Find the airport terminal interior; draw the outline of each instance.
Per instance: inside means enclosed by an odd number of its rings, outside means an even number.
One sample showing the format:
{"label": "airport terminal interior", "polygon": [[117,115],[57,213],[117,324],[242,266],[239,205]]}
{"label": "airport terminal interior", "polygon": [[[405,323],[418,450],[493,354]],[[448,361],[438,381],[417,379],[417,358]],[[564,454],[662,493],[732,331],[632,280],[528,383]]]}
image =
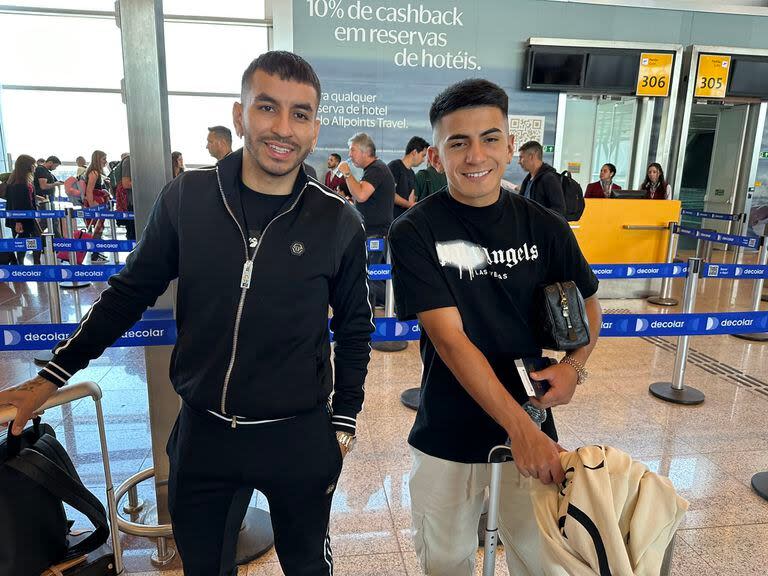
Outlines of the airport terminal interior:
{"label": "airport terminal interior", "polygon": [[[603,311],[602,333],[587,363],[588,378],[568,404],[552,408],[560,445],[568,451],[591,445],[613,446],[668,480],[689,506],[671,541],[661,574],[676,576],[766,576],[768,570],[768,332],[768,235],[768,1],[449,0],[14,0],[0,6],[0,39],[6,53],[0,66],[0,174],[12,173],[19,157],[27,154],[63,185],[51,187],[53,202],[37,204],[36,220],[59,239],[92,242],[45,253],[37,280],[25,280],[38,266],[9,242],[37,237],[6,225],[12,206],[0,206],[1,245],[11,257],[0,266],[0,391],[35,377],[59,332],[71,333],[125,262],[135,237],[138,241],[160,190],[182,171],[206,170],[227,156],[211,143],[227,131],[234,151],[243,146],[231,110],[240,97],[241,75],[253,58],[272,49],[294,51],[310,63],[320,79],[319,138],[303,164],[344,201],[359,202],[335,183],[339,160],[349,160],[350,179],[364,176],[350,152],[350,139],[358,132],[369,133],[384,164],[407,157],[406,144],[415,135],[434,145],[428,109],[440,90],[467,78],[485,78],[503,87],[509,98],[508,126],[516,151],[503,176],[504,193],[528,195],[523,181],[530,169],[517,149],[528,141],[537,141],[543,162],[562,174],[561,189],[584,191],[584,210],[568,224],[600,284],[597,294]],[[42,421],[51,425],[85,485],[105,506],[123,555],[105,574],[184,576],[169,525],[166,442],[181,404],[168,379],[173,340],[152,340],[151,329],[144,339],[128,337],[68,379],[70,384],[93,381],[102,392],[101,408],[86,394],[44,411]],[[395,316],[392,280],[370,280],[386,294],[374,307],[377,324],[354,447],[345,457],[331,506],[329,536],[336,576],[417,576],[423,573],[414,543],[409,482],[413,456],[407,440],[418,408],[423,368],[416,323],[382,321]],[[266,496],[255,491],[242,530],[237,551],[240,576],[283,575],[272,541]],[[114,181],[108,211],[123,212],[100,220],[79,211],[92,190],[79,177],[102,159],[103,181],[129,157],[133,191],[129,205],[119,199],[126,173]],[[165,319],[145,315],[146,326],[171,319],[176,307],[174,284],[154,307]],[[116,506],[112,511],[99,435],[102,415]],[[67,506],[75,530],[90,530],[86,516]],[[510,576],[501,542],[494,574]],[[475,575],[484,574],[482,542],[476,552]],[[424,156],[411,169],[420,176],[432,167]],[[220,229],[200,230],[214,244]],[[396,191],[413,206],[423,200]],[[558,360],[565,351],[543,351]]]}

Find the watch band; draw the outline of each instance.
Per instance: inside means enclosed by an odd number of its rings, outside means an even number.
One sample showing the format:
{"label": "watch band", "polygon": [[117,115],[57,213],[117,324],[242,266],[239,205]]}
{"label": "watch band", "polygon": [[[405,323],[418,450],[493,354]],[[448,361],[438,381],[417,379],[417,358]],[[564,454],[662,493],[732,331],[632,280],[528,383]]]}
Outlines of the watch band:
{"label": "watch band", "polygon": [[571,365],[576,371],[577,373],[577,385],[583,384],[588,378],[589,374],[584,365],[580,362],[571,356],[567,355],[561,359],[559,363]]}

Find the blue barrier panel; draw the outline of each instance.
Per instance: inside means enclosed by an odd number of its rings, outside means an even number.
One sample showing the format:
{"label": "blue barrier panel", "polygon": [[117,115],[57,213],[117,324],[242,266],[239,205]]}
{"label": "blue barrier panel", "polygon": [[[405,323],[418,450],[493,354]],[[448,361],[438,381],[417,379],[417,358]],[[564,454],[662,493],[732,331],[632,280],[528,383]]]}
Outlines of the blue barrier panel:
{"label": "blue barrier panel", "polygon": [[0,239],[0,252],[17,252],[33,250],[42,250],[42,243],[40,238],[19,238],[17,239]]}
{"label": "blue barrier panel", "polygon": [[724,264],[704,264],[703,270],[701,276],[703,278],[728,278],[751,279],[768,279],[768,266],[739,264],[740,265]]}
{"label": "blue barrier panel", "polygon": [[705,231],[696,229],[692,229],[679,226],[675,226],[675,232],[679,234],[721,243],[746,247],[756,249],[759,245],[759,238],[755,237],[742,236],[738,236],[719,233],[712,231]]}
{"label": "blue barrier panel", "polygon": [[368,266],[368,278],[371,280],[390,280],[392,277],[391,270],[391,266],[387,264],[376,264]]}
{"label": "blue barrier panel", "polygon": [[651,263],[647,264],[643,263],[637,264],[592,264],[591,268],[596,277],[600,279],[633,278],[652,278],[675,277],[683,277],[687,275],[688,267],[687,263]]}
{"label": "blue barrier panel", "polygon": [[727,221],[735,221],[741,218],[740,214],[735,215],[731,214],[715,213],[696,210],[684,209],[681,210],[681,214],[690,216]]}
{"label": "blue barrier panel", "polygon": [[728,313],[666,314],[650,314],[634,315],[610,314],[604,315],[600,336],[607,337],[705,335],[714,335],[756,332],[768,332],[768,312],[730,312]]}
{"label": "blue barrier panel", "polygon": [[55,250],[64,250],[110,252],[131,252],[137,243],[129,240],[99,240],[95,239],[81,240],[58,238],[54,240],[53,245]]}
{"label": "blue barrier panel", "polygon": [[29,218],[61,218],[65,217],[65,211],[59,210],[29,211],[23,211],[13,210],[11,211],[0,211],[0,218],[22,219]]}
{"label": "blue barrier panel", "polygon": [[[0,351],[33,350],[51,349],[60,341],[66,338],[77,328],[78,324],[39,324],[1,325],[2,341],[0,345]],[[121,347],[168,345],[174,344],[176,339],[176,329],[175,320],[152,320],[140,321],[124,334],[113,346]]]}
{"label": "blue barrier panel", "polygon": [[91,209],[75,210],[75,216],[79,218],[88,218],[109,219],[132,220],[134,219],[134,213],[130,212],[107,211]]}
{"label": "blue barrier panel", "polygon": [[382,238],[372,238],[367,240],[366,244],[368,252],[383,252],[385,249],[385,240]]}
{"label": "blue barrier panel", "polygon": [[70,266],[40,265],[36,266],[0,266],[0,282],[30,281],[45,282],[55,282],[77,280],[104,281],[121,270],[124,265],[109,265],[87,266],[80,265]]}

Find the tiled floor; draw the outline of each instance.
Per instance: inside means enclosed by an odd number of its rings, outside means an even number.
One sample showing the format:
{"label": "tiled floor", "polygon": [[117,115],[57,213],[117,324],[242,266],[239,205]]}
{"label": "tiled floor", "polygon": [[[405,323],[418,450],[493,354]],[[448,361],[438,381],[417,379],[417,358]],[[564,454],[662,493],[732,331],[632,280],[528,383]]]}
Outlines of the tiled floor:
{"label": "tiled floor", "polygon": [[[690,364],[685,381],[706,393],[704,405],[689,407],[666,404],[648,395],[648,384],[671,377],[674,354],[646,339],[601,339],[589,363],[591,380],[579,390],[571,405],[555,410],[563,446],[570,448],[594,442],[617,446],[656,470],[668,475],[681,494],[690,501],[690,508],[679,534],[672,572],[675,576],[768,575],[768,504],[749,488],[752,474],[768,469],[768,398]],[[404,353],[373,353],[367,385],[366,408],[360,419],[358,448],[348,456],[333,504],[331,531],[337,575],[349,576],[421,574],[410,537],[409,497],[406,480],[411,461],[405,439],[415,414],[399,404],[400,391],[418,384],[420,363],[415,342]],[[143,352],[139,349],[111,349],[76,378],[96,381],[102,387],[115,485],[152,463]],[[85,400],[47,412],[46,416],[72,454],[85,483],[103,498],[103,482],[92,401]],[[768,382],[768,344],[753,343],[726,336],[692,338],[692,347],[763,382]],[[0,323],[47,322],[47,296],[36,284],[0,284]],[[708,281],[698,298],[697,311],[744,310],[750,301],[750,282]],[[127,574],[181,576],[178,559],[160,572],[148,560],[155,545],[141,538],[124,537]],[[28,353],[0,354],[0,388],[17,383],[36,372]],[[273,551],[240,570],[240,575],[261,576],[282,574]],[[604,307],[663,313],[679,312],[679,308],[659,309],[639,300],[603,301]],[[66,318],[75,318],[73,294],[66,292],[61,296]],[[83,311],[103,286],[93,286],[80,292]],[[152,499],[151,482],[140,489],[142,495]],[[496,574],[508,574],[501,555]],[[264,497],[256,496],[253,502],[265,508]],[[675,282],[675,293],[681,293],[681,281]]]}

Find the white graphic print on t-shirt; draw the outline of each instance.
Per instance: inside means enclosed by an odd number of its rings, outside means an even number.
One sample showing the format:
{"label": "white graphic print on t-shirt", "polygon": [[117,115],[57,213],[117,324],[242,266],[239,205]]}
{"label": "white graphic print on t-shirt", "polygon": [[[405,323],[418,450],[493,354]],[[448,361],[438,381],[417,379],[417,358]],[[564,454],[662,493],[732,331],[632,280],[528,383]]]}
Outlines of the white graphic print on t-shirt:
{"label": "white graphic print on t-shirt", "polygon": [[503,271],[487,268],[502,265],[508,268],[512,268],[524,261],[533,261],[538,259],[538,248],[535,244],[529,247],[526,242],[520,248],[497,249],[489,249],[464,240],[458,240],[447,242],[435,242],[436,249],[440,265],[444,267],[450,267],[458,269],[461,280],[466,269],[470,281],[476,276],[491,276],[503,280],[509,276]]}

